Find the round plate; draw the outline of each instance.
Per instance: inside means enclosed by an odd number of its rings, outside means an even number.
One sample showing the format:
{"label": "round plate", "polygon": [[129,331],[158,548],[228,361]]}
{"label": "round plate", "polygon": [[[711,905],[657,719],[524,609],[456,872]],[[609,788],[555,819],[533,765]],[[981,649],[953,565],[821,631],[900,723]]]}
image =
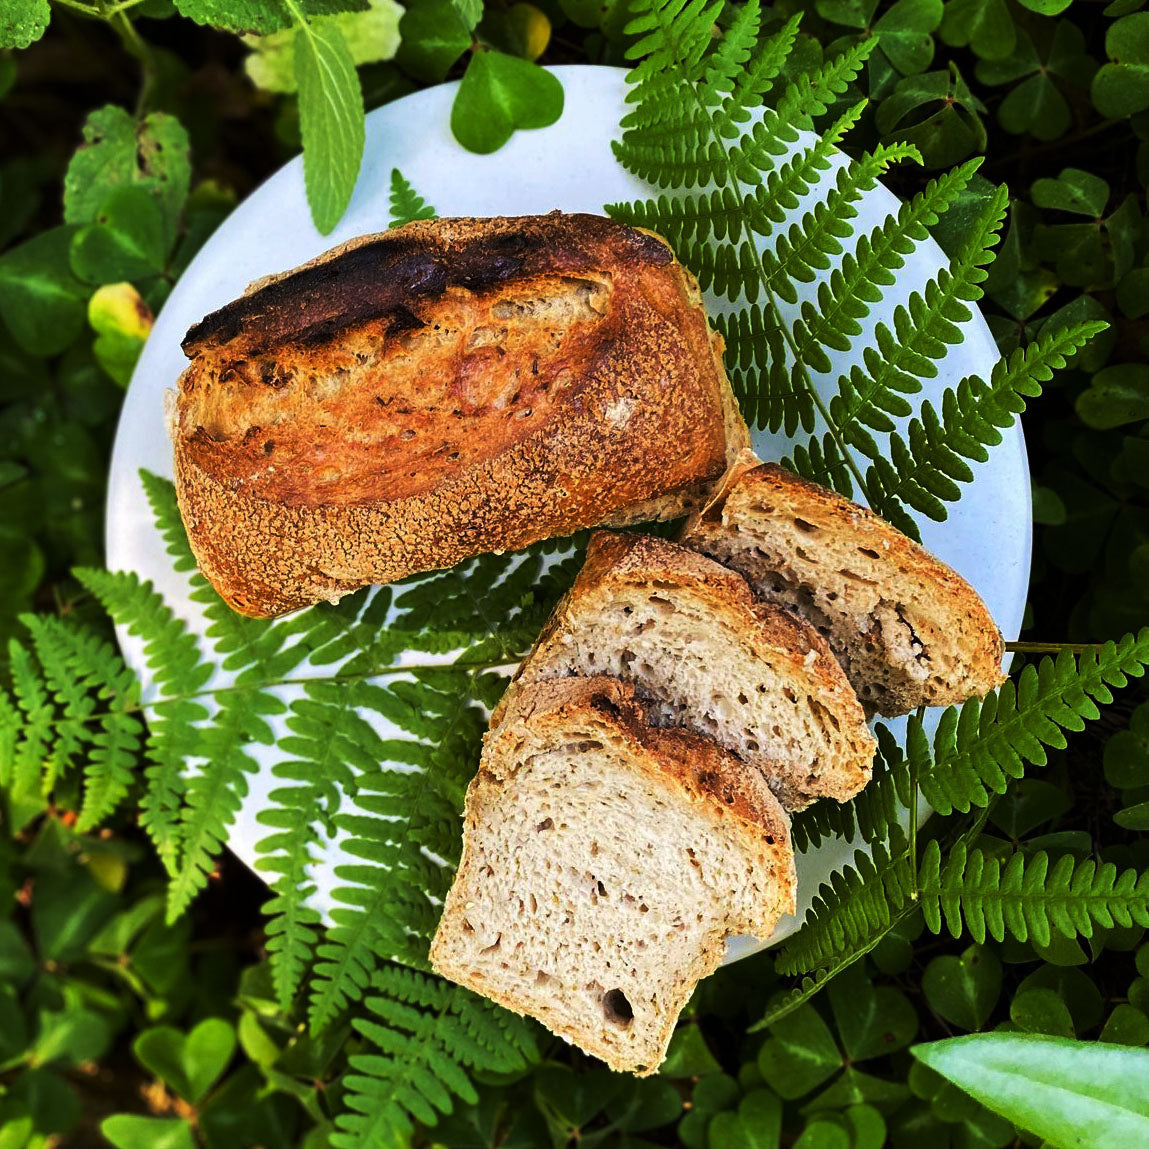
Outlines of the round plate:
{"label": "round plate", "polygon": [[[108,566],[150,578],[175,612],[202,638],[205,626],[199,607],[190,601],[188,577],[174,570],[137,477],[141,467],[170,478],[173,464],[163,414],[164,391],[174,387],[186,363],[179,344],[190,324],[239,295],[252,280],[291,268],[352,237],[387,229],[391,170],[396,167],[441,216],[519,215],[561,210],[599,213],[607,203],[646,198],[652,190],[622,170],[609,148],[624,110],[624,71],[600,67],[566,66],[553,69],[565,85],[565,111],[559,122],[544,130],[518,132],[499,153],[483,157],[466,152],[450,137],[449,114],[457,83],[421,91],[374,111],[367,118],[366,148],[357,187],[345,217],[330,236],[320,236],[312,225],[305,198],[301,159],[288,163],[234,211],[196,257],[166,302],[137,366],[123,406],[110,472],[106,538]],[[1015,424],[984,465],[974,465],[975,477],[944,524],[923,523],[925,546],[959,572],[980,592],[1008,640],[1018,636],[1028,586],[1031,531],[1029,478],[1021,430]],[[781,939],[796,928],[823,878],[852,854],[855,846],[831,840],[799,857],[799,913],[783,921],[768,944],[745,937],[731,940],[728,961]],[[987,377],[998,355],[985,321],[977,314],[965,328],[965,342],[942,359],[921,397],[933,398],[971,372]],[[275,746],[250,748],[260,767],[227,842],[241,860],[254,864],[256,843],[269,832],[255,821],[273,786],[271,767],[284,757]],[[868,319],[866,334],[946,263],[943,252],[931,241],[918,246],[899,274],[899,283]],[[895,196],[879,186],[859,202],[856,233],[867,232],[899,207]],[[333,841],[315,870],[315,906],[325,914],[331,908],[335,866],[347,860]],[[143,676],[144,702],[155,696],[140,642],[118,632],[127,662]],[[758,435],[754,445],[763,459],[779,459],[790,445],[780,436]],[[833,374],[818,381],[831,393],[837,376],[861,351],[836,356]],[[790,216],[798,219],[810,202],[809,196]],[[227,675],[218,672],[212,685],[227,685]],[[727,306],[710,299],[713,311]],[[803,290],[812,299],[816,283]]]}

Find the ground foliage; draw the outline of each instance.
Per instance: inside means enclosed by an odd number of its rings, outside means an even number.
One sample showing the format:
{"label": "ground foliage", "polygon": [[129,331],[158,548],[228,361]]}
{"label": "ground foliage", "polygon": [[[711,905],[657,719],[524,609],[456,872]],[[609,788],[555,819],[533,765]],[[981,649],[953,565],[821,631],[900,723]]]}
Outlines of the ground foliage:
{"label": "ground foliage", "polygon": [[[1149,615],[1149,236],[1143,226],[1149,166],[1149,16],[1133,1],[829,0],[787,7],[559,3],[506,5],[417,0],[402,13],[366,3],[7,3],[0,4],[0,544],[0,629],[6,642],[0,902],[0,1145],[308,1145],[608,1145],[995,1146],[1066,1134],[1055,1107],[1028,1111],[1025,1054],[994,1052],[1023,1085],[1011,1107],[970,1078],[958,1046],[914,1058],[912,1043],[995,1029],[1128,1046],[1148,1045],[1149,704],[1143,683]],[[154,314],[194,252],[239,197],[304,143],[312,208],[320,227],[335,224],[356,171],[360,111],[442,77],[467,77],[453,126],[462,141],[485,151],[528,121],[467,116],[467,104],[554,112],[554,91],[511,61],[619,63],[676,12],[689,27],[725,29],[702,111],[723,116],[725,149],[763,95],[774,108],[795,77],[829,66],[819,124],[857,160],[841,203],[879,176],[905,200],[904,236],[933,232],[954,260],[959,287],[921,304],[939,313],[977,298],[1006,357],[993,379],[969,381],[888,456],[868,444],[889,430],[873,412],[902,415],[899,363],[873,370],[883,402],[861,403],[867,379],[843,379],[822,423],[796,370],[763,385],[752,349],[793,343],[810,361],[859,319],[857,284],[878,279],[897,251],[859,249],[818,316],[801,316],[785,335],[770,319],[802,237],[774,236],[777,263],[703,254],[700,218],[770,234],[769,202],[804,173],[761,156],[762,210],[729,190],[694,213],[669,203],[644,207],[712,285],[746,304],[726,323],[733,373],[750,420],[807,434],[793,461],[901,516],[945,513],[964,472],[1025,401],[1038,533],[1026,639],[1112,645],[1035,657],[998,696],[951,712],[933,737],[912,726],[903,751],[885,736],[874,786],[850,808],[811,811],[796,827],[803,843],[834,832],[872,845],[826,887],[810,925],[788,946],[721,972],[699,987],[659,1077],[639,1082],[608,1073],[542,1032],[426,975],[416,937],[434,922],[415,889],[445,881],[423,846],[450,860],[458,802],[500,661],[523,649],[563,580],[508,587],[480,560],[432,590],[456,608],[431,619],[418,582],[379,601],[362,596],[287,627],[247,626],[216,610],[215,656],[249,672],[244,691],[220,701],[203,694],[210,662],[154,596],[102,571],[102,489],[119,400]],[[292,701],[279,805],[264,817],[267,891],[218,849],[224,811],[282,702],[267,687],[267,666],[285,674],[303,658],[338,670]],[[303,897],[315,809],[361,845],[335,928],[324,934]],[[408,760],[420,794],[371,768],[358,715],[375,708],[400,722]],[[144,715],[133,676],[119,662],[105,611],[147,637],[167,700]],[[457,664],[383,681],[371,676],[395,655],[374,611],[397,609],[402,648],[466,651]],[[907,836],[895,814],[917,792],[949,816]],[[395,215],[426,217],[419,190],[394,177]],[[178,555],[169,488],[150,480],[149,493]],[[619,155],[655,177],[666,152],[630,150]],[[177,767],[190,754],[214,761],[213,772],[187,781]],[[408,876],[365,897],[375,866]],[[359,780],[353,808],[343,809],[331,779]],[[801,111],[815,85],[797,85],[789,113]],[[833,245],[832,214],[811,227]]]}

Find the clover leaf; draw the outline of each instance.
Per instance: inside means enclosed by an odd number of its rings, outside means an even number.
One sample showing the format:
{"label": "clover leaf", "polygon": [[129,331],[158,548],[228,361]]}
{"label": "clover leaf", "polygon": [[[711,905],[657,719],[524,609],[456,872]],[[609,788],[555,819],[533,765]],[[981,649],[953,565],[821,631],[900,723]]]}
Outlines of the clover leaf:
{"label": "clover leaf", "polygon": [[1132,115],[1149,107],[1149,13],[1139,12],[1120,19],[1110,26],[1106,36],[1106,51],[1111,61],[1100,68],[1093,80],[1092,95],[1095,106],[1101,114],[1111,117],[1122,117]]}
{"label": "clover leaf", "polygon": [[544,69],[529,61],[504,54],[481,49],[473,54],[452,108],[451,127],[456,139],[469,150],[483,154],[493,152],[502,146],[516,129],[547,127],[562,115],[564,95],[560,81]]}

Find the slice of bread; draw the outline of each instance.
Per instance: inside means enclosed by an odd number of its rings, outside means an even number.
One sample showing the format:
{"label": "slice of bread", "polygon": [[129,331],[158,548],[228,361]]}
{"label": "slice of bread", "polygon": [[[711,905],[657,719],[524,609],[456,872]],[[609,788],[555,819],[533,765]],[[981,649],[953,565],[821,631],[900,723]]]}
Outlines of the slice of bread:
{"label": "slice of bread", "polygon": [[712,502],[686,523],[680,541],[742,574],[759,595],[805,616],[826,638],[867,710],[887,716],[904,714],[922,706],[956,705],[973,695],[983,695],[1003,682],[1003,639],[982,599],[958,574],[878,516],[826,488],[796,476],[774,463],[761,463],[746,450],[721,483]]}
{"label": "slice of bread", "polygon": [[461,863],[429,953],[436,972],[544,1025],[616,1069],[643,1075],[654,1073],[665,1054],[676,1021],[698,981],[719,965],[727,936],[741,934],[768,937],[781,915],[794,912],[795,873],[787,818],[761,777],[708,739],[691,732],[651,728],[630,687],[611,679],[568,679],[518,690],[500,725],[487,734],[478,774],[467,791]]}
{"label": "slice of bread", "polygon": [[677,518],[697,508],[749,437],[723,369],[721,339],[709,329],[697,284],[658,236],[598,216],[555,213],[537,217],[424,221],[350,242],[291,272],[262,281],[190,329],[182,345],[190,360],[169,410],[178,501],[193,549],[204,575],[235,611],[252,616],[269,616],[492,551],[512,550],[589,525]]}
{"label": "slice of bread", "polygon": [[645,536],[596,532],[591,538],[584,567],[519,670],[494,722],[522,684],[571,675],[609,675],[632,683],[656,726],[681,726],[707,735],[759,769],[787,810],[796,810],[825,795],[845,802],[868,782],[875,744],[858,701],[826,642],[807,622],[772,604],[757,601],[742,576],[678,544]]}

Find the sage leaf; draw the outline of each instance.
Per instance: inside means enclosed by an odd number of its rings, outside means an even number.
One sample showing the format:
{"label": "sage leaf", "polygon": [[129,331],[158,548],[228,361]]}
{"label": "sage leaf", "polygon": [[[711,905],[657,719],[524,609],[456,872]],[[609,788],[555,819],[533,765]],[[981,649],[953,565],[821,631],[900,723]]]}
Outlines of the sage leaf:
{"label": "sage leaf", "polygon": [[361,164],[365,140],[363,96],[355,66],[339,27],[331,22],[301,24],[295,43],[295,69],[298,88],[305,185],[313,220],[321,234],[328,234],[343,216],[353,192]]}
{"label": "sage leaf", "polygon": [[515,130],[546,127],[558,120],[563,111],[564,95],[560,81],[538,65],[503,53],[482,50],[474,52],[452,107],[451,127],[456,139],[468,150],[482,154],[493,152],[505,144]]}
{"label": "sage leaf", "polygon": [[1072,1039],[1008,1033],[987,1033],[949,1039],[911,1048],[914,1056],[995,1112],[1044,1139],[1056,1149],[1109,1149],[1113,1146],[1149,1144],[1149,1052],[1117,1045],[1080,1042]]}

